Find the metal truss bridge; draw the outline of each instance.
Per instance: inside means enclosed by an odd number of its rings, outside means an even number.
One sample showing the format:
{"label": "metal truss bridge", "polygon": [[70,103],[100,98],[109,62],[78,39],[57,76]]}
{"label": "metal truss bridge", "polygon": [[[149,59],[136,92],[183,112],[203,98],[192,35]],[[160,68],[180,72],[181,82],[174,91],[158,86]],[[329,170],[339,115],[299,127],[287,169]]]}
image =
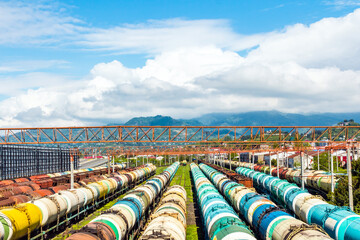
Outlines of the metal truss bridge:
{"label": "metal truss bridge", "polygon": [[357,142],[360,138],[360,126],[98,126],[96,127],[65,127],[43,128],[0,128],[0,144],[36,144],[85,143],[193,143],[217,143],[221,142],[236,143],[259,144],[283,143],[324,142],[328,143],[337,142]]}

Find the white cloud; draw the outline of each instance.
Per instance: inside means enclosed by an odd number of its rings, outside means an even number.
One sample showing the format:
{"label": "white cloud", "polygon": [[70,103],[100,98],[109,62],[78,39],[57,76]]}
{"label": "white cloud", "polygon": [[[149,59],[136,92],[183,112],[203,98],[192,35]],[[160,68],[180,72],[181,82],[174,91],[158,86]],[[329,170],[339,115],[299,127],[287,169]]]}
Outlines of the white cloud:
{"label": "white cloud", "polygon": [[[124,120],[131,117],[161,114],[169,115],[180,118],[194,117],[211,112],[233,112],[275,109],[289,112],[330,110],[337,111],[354,111],[359,110],[359,98],[357,93],[360,89],[360,71],[342,70],[338,68],[306,68],[294,63],[279,63],[273,64],[261,62],[250,62],[236,54],[211,47],[198,48],[185,49],[160,55],[155,59],[147,62],[145,67],[133,69],[127,68],[117,61],[98,64],[92,69],[90,79],[75,87],[71,84],[65,85],[61,88],[50,88],[34,90],[29,90],[27,94],[5,100],[0,105],[0,115],[4,117],[0,122],[2,126],[21,125],[54,126],[55,123],[62,125],[88,124],[103,121]],[[172,59],[182,59],[184,50],[187,53],[185,59],[166,65],[161,62]],[[185,65],[200,66],[198,71],[186,71]],[[342,79],[350,84],[343,84],[337,80]],[[217,66],[216,61],[228,63]],[[178,77],[183,70],[187,73]],[[34,111],[38,116],[34,117]]]}
{"label": "white cloud", "polygon": [[30,60],[32,61],[27,60],[27,61],[6,62],[6,64],[1,64],[0,67],[0,74],[12,73],[36,71],[51,68],[66,68],[69,63],[69,62],[62,60]]}
{"label": "white cloud", "polygon": [[209,45],[236,51],[252,48],[262,41],[269,34],[261,34],[249,36],[242,35],[234,32],[228,20],[222,19],[210,19],[190,20],[178,18],[161,20],[148,20],[147,22],[139,24],[124,24],[105,29],[103,28],[93,27],[88,23],[77,18],[71,17],[66,9],[67,6],[63,7],[61,3],[54,1],[47,3],[43,1],[28,1],[17,0],[11,1],[0,2],[0,45],[27,45],[40,47],[49,46],[65,47],[74,46],[81,49],[91,50],[106,51],[118,54],[127,54],[135,53],[155,55],[182,47],[196,47]]}
{"label": "white cloud", "polygon": [[[80,125],[125,120],[132,117],[162,114],[180,118],[194,117],[211,112],[235,112],[274,109],[289,112],[333,112],[360,111],[360,63],[358,59],[360,52],[360,9],[344,17],[324,19],[308,26],[300,24],[289,26],[279,32],[274,32],[251,36],[242,36],[234,32],[224,20],[199,20],[195,21],[175,19],[163,21],[151,21],[138,25],[131,25],[102,30],[97,29],[91,35],[85,35],[85,44],[89,46],[123,52],[138,52],[155,55],[142,68],[128,68],[118,61],[96,64],[88,76],[80,82],[63,84],[43,85],[38,89],[33,89],[0,102],[0,126],[19,126]],[[235,51],[259,45],[243,58]]]}
{"label": "white cloud", "polygon": [[23,1],[7,1],[5,2],[0,2],[0,44],[20,44],[24,45],[31,44],[42,44],[58,42],[67,38],[73,39],[80,32],[86,30],[81,25],[81,20],[71,17],[70,17],[63,13],[57,3],[53,2],[51,4],[47,4],[35,2]]}
{"label": "white cloud", "polygon": [[336,18],[326,18],[319,21],[308,26],[301,24],[297,24],[292,26],[288,26],[283,32],[269,36],[260,44],[258,48],[252,51],[248,56],[249,60],[257,61],[280,62],[292,61],[307,67],[319,67],[334,66],[346,69],[360,69],[360,64],[358,57],[360,53],[360,49],[359,45],[360,41],[360,9],[351,13],[344,17]]}
{"label": "white cloud", "polygon": [[[3,87],[0,87],[0,94],[8,96],[18,96],[25,93],[29,89],[48,88],[60,86],[68,82],[72,82],[74,84],[72,80],[65,76],[60,75],[56,74],[42,72],[38,72],[34,71],[35,72],[23,73],[12,76],[0,76],[0,83]],[[11,71],[15,71],[12,68]]]}
{"label": "white cloud", "polygon": [[333,5],[339,7],[356,6],[360,6],[360,0],[329,0],[324,2],[328,5]]}
{"label": "white cloud", "polygon": [[85,34],[85,38],[81,43],[95,49],[114,51],[125,54],[130,53],[134,53],[157,54],[179,48],[196,47],[207,45],[238,51],[250,48],[256,46],[266,35],[262,34],[250,36],[246,36],[236,33],[231,29],[229,21],[218,19],[190,20],[179,19],[169,19],[165,20],[151,20],[142,24],[128,24],[107,29],[92,29],[89,33]]}

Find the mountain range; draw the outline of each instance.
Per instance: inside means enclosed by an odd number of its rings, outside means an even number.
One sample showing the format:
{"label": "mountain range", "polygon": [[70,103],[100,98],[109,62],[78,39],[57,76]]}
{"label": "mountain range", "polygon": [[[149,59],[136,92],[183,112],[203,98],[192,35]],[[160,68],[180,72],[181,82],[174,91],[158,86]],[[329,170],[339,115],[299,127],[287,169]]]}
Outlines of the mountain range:
{"label": "mountain range", "polygon": [[285,113],[277,111],[253,111],[255,112],[233,113],[212,113],[203,115],[197,118],[189,119],[175,119],[169,116],[162,116],[160,115],[148,117],[137,117],[131,119],[125,123],[113,123],[107,125],[109,126],[119,125],[136,126],[331,126],[343,121],[352,119],[359,122],[360,117],[360,113],[319,113],[305,114]]}

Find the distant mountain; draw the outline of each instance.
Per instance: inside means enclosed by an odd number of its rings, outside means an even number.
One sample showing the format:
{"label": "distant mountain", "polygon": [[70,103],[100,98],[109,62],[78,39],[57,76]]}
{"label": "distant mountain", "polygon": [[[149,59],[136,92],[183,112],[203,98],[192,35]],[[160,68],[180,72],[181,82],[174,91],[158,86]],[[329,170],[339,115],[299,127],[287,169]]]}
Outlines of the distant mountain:
{"label": "distant mountain", "polygon": [[166,116],[156,115],[158,116],[150,117],[139,117],[133,118],[128,121],[123,125],[132,126],[199,126],[203,125],[199,121],[191,119],[190,120],[174,119],[172,117]]}
{"label": "distant mountain", "polygon": [[255,112],[235,113],[214,113],[206,114],[200,117],[192,119],[175,119],[169,116],[163,116],[159,115],[151,117],[137,117],[131,119],[124,124],[119,124],[113,123],[106,125],[109,126],[121,125],[134,126],[333,126],[346,119],[353,119],[357,122],[360,122],[360,113],[323,113],[303,114],[285,113],[277,111],[253,111]]}
{"label": "distant mountain", "polygon": [[200,117],[194,119],[206,125],[211,126],[297,126],[331,126],[343,121],[345,119],[353,119],[358,123],[360,119],[360,113],[325,113],[303,114],[284,113],[277,111],[254,111],[256,112],[234,113],[216,113],[206,114]]}
{"label": "distant mountain", "polygon": [[123,123],[110,123],[105,126],[121,126],[125,124]]}
{"label": "distant mountain", "polygon": [[286,113],[275,111],[255,111],[257,112],[234,113],[213,113],[202,115],[201,117],[190,119],[175,119],[171,117],[158,115],[153,117],[137,117],[131,119],[124,124],[114,123],[108,124],[107,126],[125,125],[128,126],[332,126],[347,119],[353,119],[357,122],[360,122],[360,113],[316,113],[308,114]]}

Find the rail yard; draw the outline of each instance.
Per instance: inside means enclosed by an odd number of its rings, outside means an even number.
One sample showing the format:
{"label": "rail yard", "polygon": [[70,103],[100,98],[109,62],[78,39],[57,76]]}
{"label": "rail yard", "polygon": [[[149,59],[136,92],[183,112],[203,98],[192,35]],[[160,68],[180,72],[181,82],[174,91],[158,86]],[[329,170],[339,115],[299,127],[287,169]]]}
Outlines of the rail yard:
{"label": "rail yard", "polygon": [[[108,239],[139,239],[143,240],[160,239],[182,240],[209,239],[277,239],[281,240],[300,239],[360,239],[360,216],[349,208],[328,203],[327,194],[338,188],[339,176],[333,173],[315,169],[290,168],[285,164],[267,165],[260,161],[255,161],[254,154],[234,153],[240,150],[233,147],[225,149],[218,148],[211,153],[200,147],[195,154],[152,158],[147,155],[140,155],[139,159],[124,156],[115,162],[115,155],[97,159],[80,160],[79,170],[70,167],[70,171],[41,174],[0,180],[1,205],[0,216],[0,239]],[[108,165],[103,167],[81,168],[85,163]],[[167,154],[175,154],[173,149]],[[238,160],[230,159],[236,156]],[[138,151],[133,148],[134,154]]]}

